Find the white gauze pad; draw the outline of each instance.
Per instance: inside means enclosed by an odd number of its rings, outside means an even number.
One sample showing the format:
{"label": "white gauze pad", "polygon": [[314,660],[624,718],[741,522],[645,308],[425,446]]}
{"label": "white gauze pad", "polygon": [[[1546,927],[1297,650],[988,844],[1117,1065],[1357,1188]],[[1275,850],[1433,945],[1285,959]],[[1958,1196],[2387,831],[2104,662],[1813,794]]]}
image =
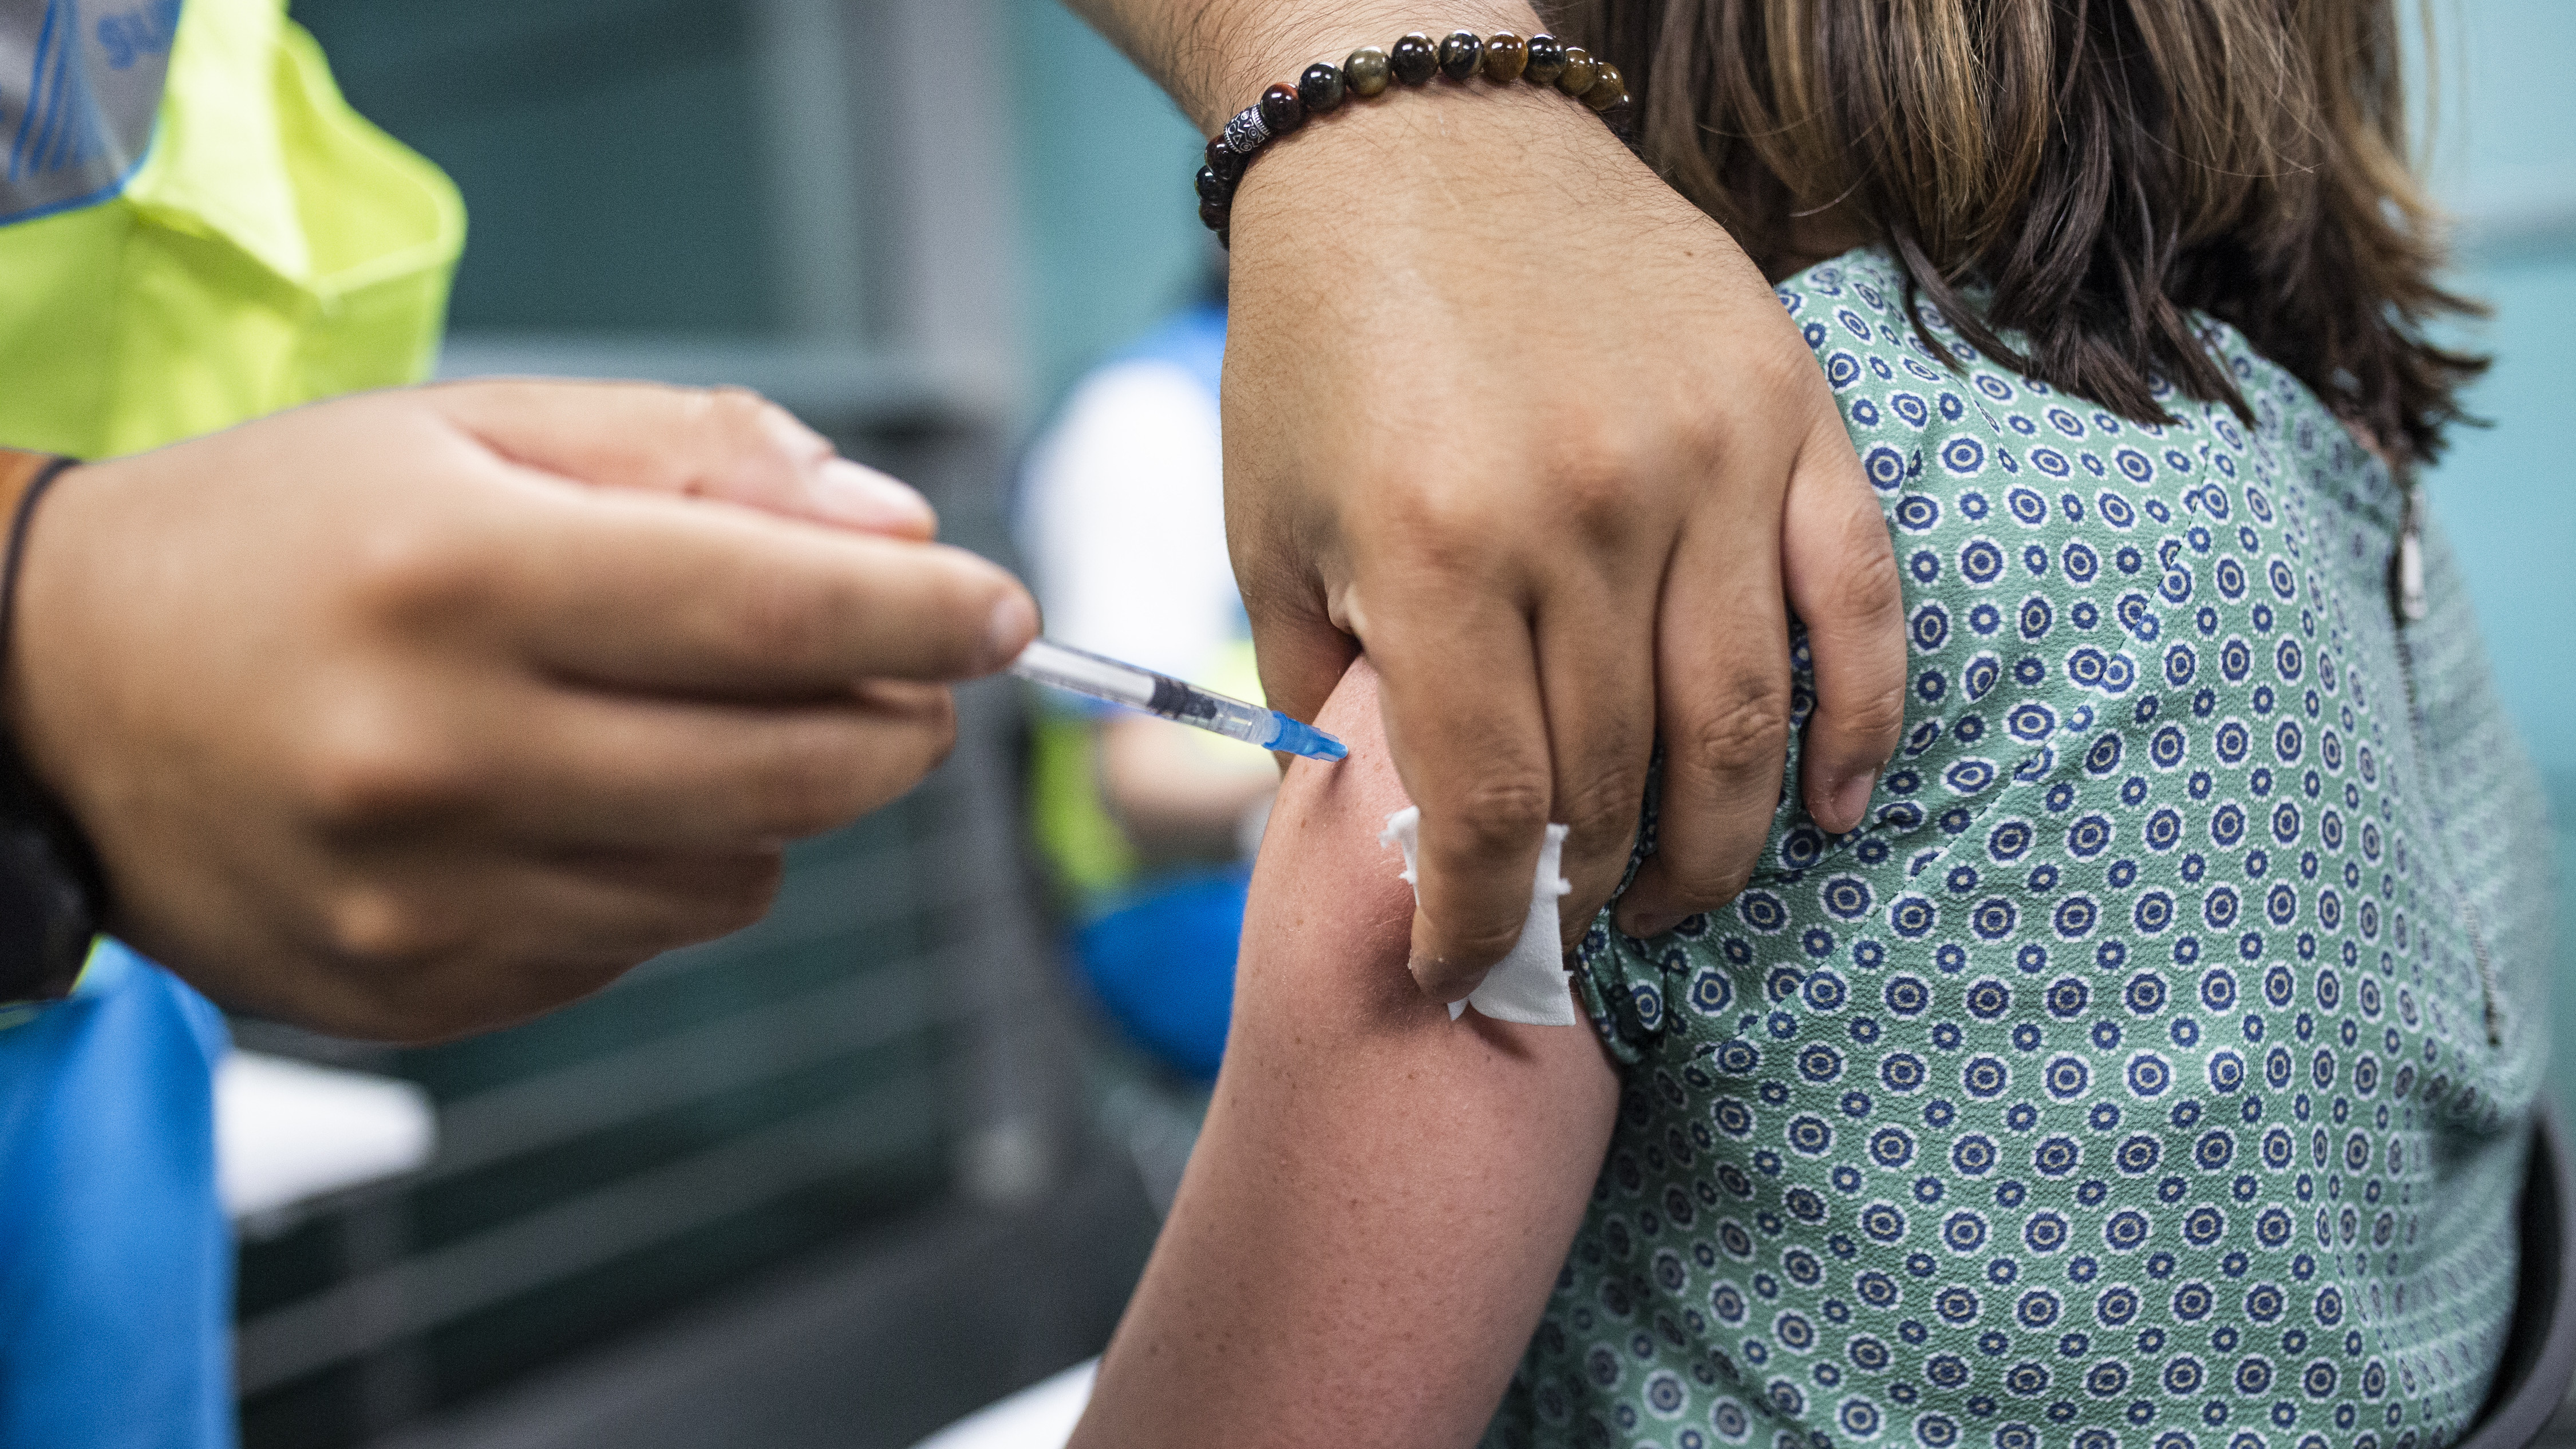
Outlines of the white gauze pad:
{"label": "white gauze pad", "polygon": [[[1560,876],[1562,846],[1569,829],[1564,824],[1547,825],[1527,917],[1521,934],[1510,953],[1490,971],[1469,997],[1448,1006],[1453,1021],[1470,1005],[1491,1019],[1531,1025],[1579,1025],[1559,944],[1559,898],[1570,892],[1570,883]],[[1400,848],[1405,863],[1401,879],[1416,884],[1420,808],[1410,806],[1389,816],[1380,844]]]}

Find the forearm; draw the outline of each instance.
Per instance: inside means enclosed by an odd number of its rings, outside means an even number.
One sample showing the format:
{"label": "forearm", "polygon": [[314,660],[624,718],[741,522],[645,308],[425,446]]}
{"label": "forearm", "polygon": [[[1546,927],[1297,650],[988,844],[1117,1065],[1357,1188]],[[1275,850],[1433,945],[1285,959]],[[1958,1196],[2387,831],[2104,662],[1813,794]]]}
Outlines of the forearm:
{"label": "forearm", "polygon": [[1410,989],[1402,972],[1411,904],[1395,858],[1374,840],[1386,813],[1405,804],[1378,733],[1373,680],[1362,663],[1319,721],[1354,746],[1342,767],[1295,767],[1280,796],[1248,909],[1233,1033],[1207,1125],[1154,1258],[1113,1343],[1077,1446],[1242,1445],[1425,1449],[1471,1443],[1487,1422],[1533,1330],[1581,1217],[1612,1123],[1618,1083],[1589,1030],[1458,1019]]}
{"label": "forearm", "polygon": [[1438,9],[1408,0],[1066,0],[1070,7],[1100,30],[1168,91],[1203,132],[1213,133],[1228,115],[1253,101],[1268,83],[1292,79],[1311,60],[1338,59],[1362,45],[1383,45],[1417,28],[1436,35],[1462,27],[1485,32],[1504,28],[1528,34],[1544,27],[1526,0],[1450,0]]}

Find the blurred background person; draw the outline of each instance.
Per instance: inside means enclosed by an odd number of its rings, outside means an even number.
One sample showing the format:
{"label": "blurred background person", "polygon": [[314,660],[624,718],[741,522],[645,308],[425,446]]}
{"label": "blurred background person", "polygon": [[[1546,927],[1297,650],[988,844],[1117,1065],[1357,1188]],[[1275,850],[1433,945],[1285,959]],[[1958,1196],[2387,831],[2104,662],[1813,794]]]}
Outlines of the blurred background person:
{"label": "blurred background person", "polygon": [[[1162,1066],[1194,1084],[1212,1080],[1224,1043],[1249,865],[1280,775],[1267,753],[1154,717],[1046,690],[1037,694],[1028,800],[1032,829],[1062,894],[1075,962],[1090,993],[1118,1026]],[[1261,700],[1249,627],[1226,550],[1218,393],[1225,337],[1222,260],[1216,260],[1202,296],[1082,378],[1028,457],[1017,507],[1018,542],[1052,638],[1249,700]]]}

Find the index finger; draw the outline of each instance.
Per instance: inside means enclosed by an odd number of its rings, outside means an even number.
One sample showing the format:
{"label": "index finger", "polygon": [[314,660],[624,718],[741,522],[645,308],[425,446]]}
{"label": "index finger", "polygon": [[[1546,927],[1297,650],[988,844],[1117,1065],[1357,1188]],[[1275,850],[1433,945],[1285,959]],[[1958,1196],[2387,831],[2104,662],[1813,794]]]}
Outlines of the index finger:
{"label": "index finger", "polygon": [[1375,610],[1362,640],[1380,676],[1381,706],[1391,753],[1407,792],[1421,809],[1416,913],[1413,926],[1411,970],[1426,992],[1446,1002],[1465,996],[1516,943],[1529,915],[1531,891],[1552,800],[1550,753],[1529,619],[1501,593],[1461,589],[1441,596],[1417,593],[1396,608]]}
{"label": "index finger", "polygon": [[919,493],[889,476],[837,456],[830,441],[758,394],[737,387],[687,388],[640,382],[501,379],[451,383],[423,390],[422,396],[476,440],[508,460],[584,483],[706,498],[896,537],[928,539],[936,534],[937,517]]}
{"label": "index finger", "polygon": [[865,677],[950,682],[1004,667],[1035,634],[1036,608],[1016,579],[989,562],[958,549],[815,527],[744,511],[707,509],[649,495],[555,492],[554,505],[523,524],[510,593],[521,637],[535,662],[586,683],[671,693],[772,697],[834,693]]}

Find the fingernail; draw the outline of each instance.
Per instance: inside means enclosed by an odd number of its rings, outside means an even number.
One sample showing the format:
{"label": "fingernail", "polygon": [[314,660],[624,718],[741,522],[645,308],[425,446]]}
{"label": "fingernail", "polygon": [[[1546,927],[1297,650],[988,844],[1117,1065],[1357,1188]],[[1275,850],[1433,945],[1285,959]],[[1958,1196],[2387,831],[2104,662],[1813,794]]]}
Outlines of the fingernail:
{"label": "fingernail", "polygon": [[822,463],[811,491],[818,513],[829,521],[871,531],[923,536],[936,531],[936,514],[920,493],[894,478],[837,456]]}
{"label": "fingernail", "polygon": [[1839,828],[1846,832],[1857,828],[1864,822],[1877,780],[1878,771],[1874,768],[1855,775],[1839,784],[1834,791],[1834,802],[1838,819],[1844,822]]}
{"label": "fingernail", "polygon": [[1036,635],[1038,625],[1034,607],[1026,595],[1013,589],[995,607],[990,617],[987,634],[987,670],[999,669],[1009,664]]}
{"label": "fingernail", "polygon": [[1662,935],[1672,930],[1686,918],[1685,913],[1640,908],[1620,923],[1620,929],[1632,938],[1642,940]]}
{"label": "fingernail", "polygon": [[1471,982],[1455,987],[1443,987],[1437,984],[1438,978],[1443,974],[1437,959],[1416,954],[1408,958],[1408,971],[1415,981],[1418,989],[1427,997],[1445,1005],[1464,998],[1473,993],[1475,983]]}

